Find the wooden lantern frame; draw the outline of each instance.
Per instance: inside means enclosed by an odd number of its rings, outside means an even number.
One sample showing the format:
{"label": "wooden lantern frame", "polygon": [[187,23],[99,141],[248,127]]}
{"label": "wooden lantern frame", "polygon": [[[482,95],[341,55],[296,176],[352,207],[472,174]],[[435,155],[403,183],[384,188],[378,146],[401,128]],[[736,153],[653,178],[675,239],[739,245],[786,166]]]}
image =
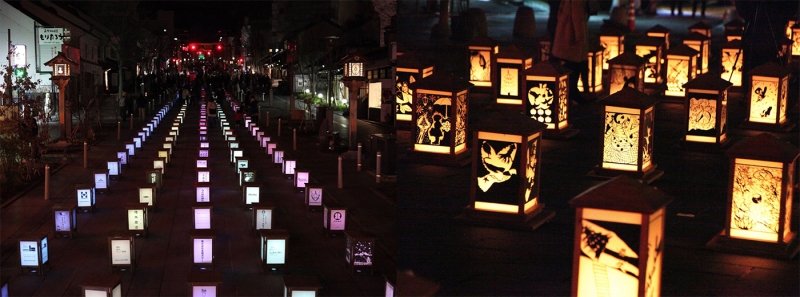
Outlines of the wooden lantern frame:
{"label": "wooden lantern frame", "polygon": [[[195,184],[195,199],[194,199],[196,203],[211,203],[212,201],[212,183],[210,182],[198,182],[196,183]],[[206,197],[205,199],[201,199],[203,198],[197,196],[198,192],[198,190],[202,190],[201,189],[205,190],[206,189],[208,190],[205,193]]]}
{"label": "wooden lantern frame", "polygon": [[323,198],[325,191],[323,185],[319,183],[314,183],[310,182],[306,184],[304,195],[304,201],[307,211],[317,210],[322,208],[323,202]]}
{"label": "wooden lantern frame", "polygon": [[577,83],[578,91],[598,94],[604,90],[603,85],[603,60],[605,48],[597,43],[590,43],[588,51],[588,64],[589,68],[588,75],[588,80],[589,86],[585,87],[580,75]]}
{"label": "wooden lantern frame", "polygon": [[421,63],[413,53],[405,53],[397,57],[395,73],[395,102],[396,106],[395,111],[395,120],[410,122],[412,118],[413,94],[409,85],[418,80],[433,74],[435,66]]}
{"label": "wooden lantern frame", "polygon": [[[107,235],[108,249],[108,255],[112,274],[116,269],[127,268],[133,273],[135,271],[136,256],[135,241],[135,236],[127,232],[112,231]],[[127,251],[121,249],[117,252],[127,252],[129,256],[126,263],[115,263],[114,255],[117,250],[116,247],[124,243],[123,240],[128,242],[123,246],[127,247]]]}
{"label": "wooden lantern frame", "polygon": [[[253,213],[253,222],[254,230],[258,231],[264,229],[272,229],[274,224],[275,206],[273,203],[260,201],[261,202],[251,204]],[[264,216],[266,216],[266,212],[269,212],[269,218],[263,217]],[[260,220],[259,216],[263,216]],[[261,220],[262,224],[258,224]],[[262,210],[264,212],[262,215]]]}
{"label": "wooden lantern frame", "polygon": [[[88,209],[92,214],[95,210],[96,204],[96,193],[95,188],[93,184],[77,184],[74,188],[76,192],[77,203],[77,207],[82,210]],[[85,205],[87,201],[82,201],[82,197],[84,199],[88,199],[89,205]],[[83,193],[87,193],[84,195],[88,195],[88,197],[82,195]]]}
{"label": "wooden lantern frame", "polygon": [[744,32],[745,24],[741,19],[736,18],[724,24],[724,30],[727,42],[735,40],[741,40]]}
{"label": "wooden lantern frame", "polygon": [[[206,183],[211,182],[211,172],[212,174],[211,168],[204,168],[200,169],[197,169],[197,183]],[[207,173],[207,179],[206,176],[205,176]]]}
{"label": "wooden lantern frame", "polygon": [[[195,294],[195,287],[213,287],[213,296],[221,296],[219,286],[223,281],[222,277],[222,273],[219,271],[190,271],[187,276],[187,284],[188,288],[189,296],[196,297],[194,296],[200,297],[200,295]],[[201,295],[205,297],[205,294]]]}
{"label": "wooden lantern frame", "polygon": [[609,60],[617,57],[625,52],[625,33],[619,30],[611,28],[602,28],[599,34],[599,39],[600,45],[606,49],[604,52],[603,66],[603,70],[609,70]]}
{"label": "wooden lantern frame", "polygon": [[727,134],[729,130],[728,119],[728,91],[732,84],[713,73],[707,73],[701,75],[685,84],[686,96],[684,117],[685,121],[685,133],[684,141],[687,143],[702,143],[709,144],[719,147],[724,146],[729,140]]}
{"label": "wooden lantern frame", "polygon": [[[49,259],[49,235],[46,233],[41,233],[31,232],[22,234],[19,238],[17,247],[19,248],[20,256],[20,272],[24,273],[26,269],[36,271],[38,275],[43,275],[43,271],[45,267],[49,267],[50,262]],[[35,248],[36,265],[28,265],[24,263],[23,258],[23,242],[31,242],[36,245]],[[46,253],[42,250],[47,249]]]}
{"label": "wooden lantern frame", "polygon": [[665,45],[664,40],[660,38],[647,37],[645,38],[639,39],[635,45],[635,51],[637,55],[644,58],[644,56],[655,53],[655,55],[646,60],[645,64],[644,83],[650,85],[660,85],[663,81],[663,67],[662,62],[664,54]]}
{"label": "wooden lantern frame", "polygon": [[[242,185],[245,183],[250,182],[256,182],[257,173],[257,169],[240,169],[238,174],[239,178],[239,184]],[[249,180],[245,180],[245,176],[249,176],[247,175],[252,176],[252,180],[248,181]]]}
{"label": "wooden lantern frame", "polygon": [[105,297],[122,297],[122,276],[117,274],[92,274],[87,276],[83,283],[81,283],[81,288],[82,296],[87,296],[86,291],[88,290],[105,292]]}
{"label": "wooden lantern frame", "polygon": [[284,291],[284,297],[294,297],[293,293],[296,291],[314,292],[314,297],[317,297],[322,286],[316,276],[294,275],[283,275]]}
{"label": "wooden lantern frame", "polygon": [[[253,182],[249,182],[247,183],[243,183],[241,187],[243,203],[246,208],[251,207],[255,203],[259,203],[261,198],[260,189],[260,184]],[[249,191],[254,188],[256,189],[256,197],[255,201],[249,197],[250,192]]]}
{"label": "wooden lantern frame", "polygon": [[[143,184],[138,187],[138,202],[148,204],[148,206],[155,208],[157,204],[157,188],[151,184]],[[143,194],[150,194],[148,198],[143,197]],[[141,191],[145,191],[144,193]]]}
{"label": "wooden lantern frame", "polygon": [[[145,203],[126,203],[125,207],[126,213],[126,222],[127,230],[138,236],[140,235],[144,237],[148,237],[149,221],[149,216],[148,205]],[[131,217],[132,215],[137,216],[141,216],[141,218]],[[141,211],[141,214],[137,213],[137,211]],[[140,219],[141,223],[138,223]]]}
{"label": "wooden lantern frame", "polygon": [[[341,233],[346,230],[347,218],[347,207],[342,206],[338,204],[327,201],[323,201],[323,221],[324,233],[329,236],[335,236]],[[341,213],[342,227],[340,228],[336,228],[334,229],[333,225],[337,219],[334,217],[336,213]]]}
{"label": "wooden lantern frame", "polygon": [[[412,122],[415,126],[412,133],[413,141],[413,149],[414,153],[451,157],[449,161],[454,162],[467,151],[466,142],[468,115],[469,108],[468,104],[469,90],[473,85],[457,77],[438,73],[419,80],[411,85],[415,103],[413,107]],[[449,131],[442,130],[434,135],[429,134],[437,125],[444,129],[446,120],[449,124]]]}
{"label": "wooden lantern frame", "polygon": [[722,44],[720,51],[721,66],[720,73],[720,77],[725,80],[731,82],[732,86],[732,90],[740,91],[743,85],[744,73],[743,74],[742,69],[744,58],[744,52],[741,46],[741,39],[735,39]]}
{"label": "wooden lantern frame", "polygon": [[512,45],[501,50],[496,56],[495,70],[497,79],[495,89],[496,103],[502,105],[522,105],[526,98],[524,82],[525,81],[524,72],[533,65],[533,57],[527,57],[515,46]]}
{"label": "wooden lantern frame", "polygon": [[[525,71],[525,93],[527,94],[525,102],[522,106],[525,115],[545,125],[547,130],[552,130],[546,135],[557,138],[561,135],[564,139],[578,132],[571,130],[568,113],[570,108],[569,97],[570,90],[568,86],[570,70],[562,66],[556,62],[546,61],[537,64]],[[508,120],[498,119],[499,121],[509,123]]]}
{"label": "wooden lantern frame", "polygon": [[[373,261],[375,256],[376,244],[375,246],[376,239],[358,231],[345,231],[345,259],[346,267],[349,267],[351,273],[359,272],[362,269],[369,269],[370,275],[374,274],[374,266]],[[361,264],[354,262],[358,252],[356,249],[360,243],[363,244],[368,243],[370,251],[369,260],[368,264]]]}
{"label": "wooden lantern frame", "polygon": [[[286,267],[289,261],[289,243],[290,235],[288,231],[284,229],[276,229],[260,229],[259,232],[260,238],[261,260],[263,272],[282,270]],[[282,263],[268,263],[269,258],[268,254],[270,249],[269,242],[272,241],[283,241],[283,256]]]}
{"label": "wooden lantern frame", "polygon": [[701,33],[693,32],[684,38],[683,43],[688,46],[699,52],[699,55],[696,62],[696,70],[695,75],[702,74],[708,72],[709,59],[710,51],[710,46],[711,38]]}
{"label": "wooden lantern frame", "polygon": [[[210,203],[203,203],[193,202],[191,207],[192,211],[192,222],[193,230],[212,230],[213,228],[212,224],[213,216],[213,205]],[[203,229],[198,228],[198,213],[203,212],[208,212],[208,228],[201,228]]]}
{"label": "wooden lantern frame", "polygon": [[[497,62],[497,55],[499,52],[499,46],[497,42],[487,37],[477,37],[469,41],[467,47],[467,59],[466,61],[469,74],[469,82],[476,87],[481,88],[487,88],[491,91],[494,87],[493,83],[497,81],[497,74],[495,70],[495,66]],[[478,72],[473,73],[473,59],[482,69]],[[482,74],[486,71],[489,71],[488,75]],[[473,57],[477,54],[478,58]],[[484,56],[488,53],[488,57]],[[484,64],[488,62],[488,66]],[[480,65],[482,63],[485,65]]]}
{"label": "wooden lantern frame", "polygon": [[[54,227],[54,236],[59,237],[68,236],[71,240],[76,235],[77,231],[77,205],[73,204],[56,204],[51,208],[53,212],[55,224]],[[66,224],[66,230],[63,229],[65,222]],[[58,224],[60,220],[61,224]],[[66,212],[66,216],[64,215]]]}
{"label": "wooden lantern frame", "polygon": [[668,28],[659,24],[658,24],[646,30],[646,35],[649,37],[662,39],[664,43],[665,49],[666,50],[670,48],[669,42],[670,38],[671,30]]}
{"label": "wooden lantern frame", "polygon": [[770,131],[781,131],[788,132],[797,124],[787,119],[787,109],[791,103],[788,98],[789,88],[788,84],[791,73],[789,68],[771,62],[751,69],[747,74],[747,95],[745,96],[747,100],[746,117],[740,128]]}
{"label": "wooden lantern frame", "polygon": [[[648,61],[632,52],[625,52],[608,61],[609,67],[608,72],[609,84],[608,86],[609,96],[621,90],[627,86],[629,82],[632,82],[635,89],[642,92],[644,91],[644,79],[645,67]],[[632,79],[634,74],[636,79]]]}
{"label": "wooden lantern frame", "polygon": [[663,94],[667,97],[680,98],[681,102],[685,96],[685,90],[682,86],[696,76],[696,66],[697,56],[699,52],[684,44],[678,44],[669,49],[666,54],[666,82],[667,88]]}
{"label": "wooden lantern frame", "polygon": [[[212,229],[204,229],[202,230],[193,230],[189,231],[190,240],[190,244],[192,248],[192,261],[193,267],[197,267],[203,270],[214,270],[216,261],[216,258],[213,253],[215,249],[214,244],[216,241],[216,230]],[[196,240],[211,240],[211,262],[195,262],[195,257],[196,248],[198,248],[194,246]],[[204,252],[206,251],[203,246],[202,249],[201,260],[205,258]]]}

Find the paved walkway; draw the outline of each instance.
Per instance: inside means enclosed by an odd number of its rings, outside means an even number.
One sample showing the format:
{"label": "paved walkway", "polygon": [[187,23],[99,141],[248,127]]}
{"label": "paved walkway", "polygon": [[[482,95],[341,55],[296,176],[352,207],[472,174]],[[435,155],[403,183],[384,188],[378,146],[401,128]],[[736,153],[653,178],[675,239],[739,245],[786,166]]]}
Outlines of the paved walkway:
{"label": "paved walkway", "polygon": [[[373,275],[361,273],[351,274],[345,264],[345,240],[343,236],[329,237],[323,236],[323,212],[307,212],[301,194],[270,160],[246,128],[235,128],[238,141],[257,172],[257,182],[261,184],[261,199],[277,205],[272,227],[289,230],[288,265],[278,273],[262,273],[259,260],[258,234],[253,230],[252,210],[245,210],[236,172],[228,160],[229,150],[219,128],[209,130],[212,177],[212,227],[218,234],[214,245],[215,269],[222,272],[223,280],[218,294],[222,296],[278,296],[283,294],[282,275],[315,275],[323,286],[320,294],[330,296],[355,295],[383,295],[385,274],[394,274],[396,262],[396,214],[393,182],[375,183],[375,177],[366,171],[357,172],[356,159],[343,159],[343,189],[337,189],[337,154],[317,150],[314,137],[298,135],[297,150],[292,150],[291,130],[285,125],[277,138],[277,119],[272,119],[268,128],[264,122],[260,126],[303,167],[311,168],[311,180],[323,184],[326,195],[323,200],[348,207],[347,230],[364,232],[376,238]],[[81,296],[80,285],[90,273],[110,273],[107,233],[126,229],[125,204],[138,201],[137,188],[145,182],[144,170],[152,168],[152,162],[179,108],[172,109],[136,155],[119,179],[110,181],[111,191],[97,195],[97,212],[77,214],[78,233],[74,239],[53,238],[54,222],[51,206],[61,203],[75,203],[74,184],[91,183],[91,170],[106,168],[106,163],[142,125],[137,119],[134,132],[124,127],[121,141],[116,140],[116,131],[104,131],[90,147],[88,168],[83,168],[81,152],[74,152],[65,166],[52,172],[50,200],[43,200],[44,185],[40,184],[6,205],[0,212],[1,233],[0,258],[3,276],[10,277],[10,296]],[[122,272],[123,296],[175,296],[187,294],[187,274],[193,269],[189,233],[193,228],[191,208],[195,198],[196,156],[199,145],[198,118],[199,106],[190,106],[169,164],[166,169],[156,208],[151,214],[148,236],[136,238],[136,272]],[[25,232],[51,232],[48,265],[43,276],[20,271],[18,238]],[[227,104],[221,104],[232,123],[233,115]]]}

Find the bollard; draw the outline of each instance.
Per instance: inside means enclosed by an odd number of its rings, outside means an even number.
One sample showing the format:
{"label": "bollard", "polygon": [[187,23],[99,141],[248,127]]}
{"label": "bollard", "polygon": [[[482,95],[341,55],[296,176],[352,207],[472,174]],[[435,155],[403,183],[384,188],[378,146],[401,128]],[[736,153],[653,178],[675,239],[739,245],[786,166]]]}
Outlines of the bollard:
{"label": "bollard", "polygon": [[270,93],[269,106],[270,107],[272,107],[273,97],[273,90],[274,89],[270,88],[269,93]]}
{"label": "bollard", "polygon": [[293,150],[297,150],[296,145],[296,128],[293,128]]}
{"label": "bollard", "polygon": [[133,113],[131,113],[130,116],[130,130],[133,130]]}
{"label": "bollard", "polygon": [[338,187],[339,189],[343,188],[343,184],[342,167],[342,158],[340,155],[338,158]]}
{"label": "bollard", "polygon": [[380,183],[381,179],[381,153],[379,152],[377,152],[376,161],[376,183]]}
{"label": "bollard", "polygon": [[262,102],[266,101],[265,100],[265,93],[262,92]]}
{"label": "bollard", "polygon": [[269,125],[270,121],[270,115],[269,111],[266,111],[266,118],[265,116],[266,125],[267,127],[271,126]]}
{"label": "bollard", "polygon": [[358,143],[357,148],[357,171],[361,171],[362,167],[362,161],[361,163],[362,157],[362,144],[360,143]]}
{"label": "bollard", "polygon": [[120,140],[121,128],[121,124],[118,120],[117,138],[117,140]]}
{"label": "bollard", "polygon": [[45,168],[44,177],[44,182],[45,186],[44,193],[44,198],[45,200],[49,200],[50,174],[50,168],[49,164],[46,164],[44,170]]}
{"label": "bollard", "polygon": [[281,120],[279,117],[278,121],[278,125],[277,136],[280,137],[281,135]]}
{"label": "bollard", "polygon": [[88,147],[87,142],[84,141],[84,168],[88,168]]}

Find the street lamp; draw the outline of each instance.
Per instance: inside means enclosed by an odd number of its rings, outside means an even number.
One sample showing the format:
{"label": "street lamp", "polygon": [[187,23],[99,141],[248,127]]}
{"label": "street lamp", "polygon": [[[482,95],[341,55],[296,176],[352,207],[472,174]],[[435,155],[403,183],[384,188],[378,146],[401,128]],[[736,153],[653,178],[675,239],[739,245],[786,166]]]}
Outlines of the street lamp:
{"label": "street lamp", "polygon": [[349,149],[354,152],[357,148],[357,120],[358,98],[358,90],[365,84],[366,80],[364,69],[364,65],[370,61],[355,52],[344,57],[339,63],[344,66],[343,77],[340,81],[349,89],[349,142]]}
{"label": "street lamp", "polygon": [[70,79],[71,68],[79,65],[67,57],[63,52],[59,52],[54,58],[46,62],[45,65],[54,68],[50,79],[59,87],[59,113],[60,135],[61,138],[66,139],[67,131],[71,131],[71,113],[67,114],[66,110],[65,95],[65,89]]}

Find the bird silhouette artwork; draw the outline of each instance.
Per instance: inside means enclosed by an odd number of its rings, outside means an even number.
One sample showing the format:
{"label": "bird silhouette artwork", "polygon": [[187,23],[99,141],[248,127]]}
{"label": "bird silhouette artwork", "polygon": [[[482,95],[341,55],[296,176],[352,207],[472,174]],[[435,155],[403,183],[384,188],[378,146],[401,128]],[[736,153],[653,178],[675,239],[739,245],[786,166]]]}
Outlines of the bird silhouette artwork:
{"label": "bird silhouette artwork", "polygon": [[517,152],[517,143],[511,143],[497,142],[505,145],[498,150],[489,141],[483,141],[481,148],[481,161],[483,166],[488,172],[487,174],[478,178],[478,186],[483,192],[487,192],[495,183],[501,183],[510,179],[513,175],[517,174],[517,170],[512,168]]}

